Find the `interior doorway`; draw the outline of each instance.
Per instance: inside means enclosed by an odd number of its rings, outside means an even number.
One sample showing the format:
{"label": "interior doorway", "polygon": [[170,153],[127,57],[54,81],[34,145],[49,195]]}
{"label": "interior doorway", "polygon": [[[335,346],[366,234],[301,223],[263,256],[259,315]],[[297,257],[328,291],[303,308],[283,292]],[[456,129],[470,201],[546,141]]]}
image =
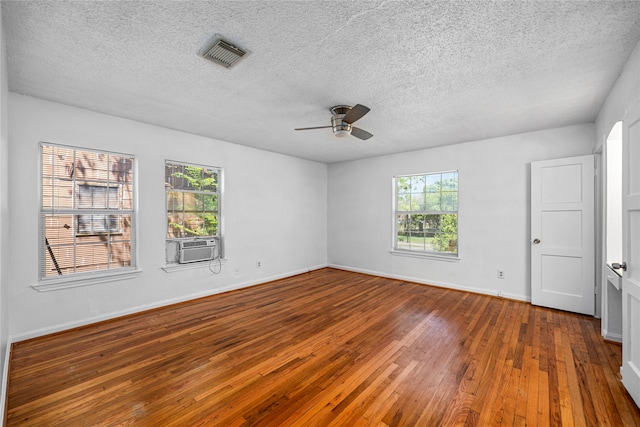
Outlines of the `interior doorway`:
{"label": "interior doorway", "polygon": [[621,275],[618,269],[613,268],[613,265],[622,261],[623,240],[622,223],[622,122],[618,121],[612,128],[605,142],[604,149],[604,217],[603,256],[604,262],[602,278],[602,333],[605,339],[617,342],[622,342],[622,312]]}

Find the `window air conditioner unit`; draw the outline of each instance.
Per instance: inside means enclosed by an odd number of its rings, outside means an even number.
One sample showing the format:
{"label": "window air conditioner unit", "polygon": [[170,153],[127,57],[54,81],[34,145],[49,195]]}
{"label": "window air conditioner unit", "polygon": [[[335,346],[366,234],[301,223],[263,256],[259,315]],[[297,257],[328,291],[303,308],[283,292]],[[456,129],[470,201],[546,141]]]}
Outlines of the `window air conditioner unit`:
{"label": "window air conditioner unit", "polygon": [[194,262],[211,260],[216,257],[216,238],[204,238],[200,239],[195,239],[183,240],[179,242],[179,263],[182,264]]}

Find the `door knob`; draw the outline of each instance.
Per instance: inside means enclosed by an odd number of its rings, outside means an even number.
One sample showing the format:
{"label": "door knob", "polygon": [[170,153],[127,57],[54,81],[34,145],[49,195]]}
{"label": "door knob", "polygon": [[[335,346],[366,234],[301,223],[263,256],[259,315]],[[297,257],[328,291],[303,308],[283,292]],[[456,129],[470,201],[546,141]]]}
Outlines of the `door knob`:
{"label": "door knob", "polygon": [[623,263],[612,263],[613,270],[614,269],[621,269],[626,272],[627,268],[626,262],[621,262]]}
{"label": "door knob", "polygon": [[533,240],[534,245],[535,244],[539,244],[541,242],[540,239],[536,238]]}

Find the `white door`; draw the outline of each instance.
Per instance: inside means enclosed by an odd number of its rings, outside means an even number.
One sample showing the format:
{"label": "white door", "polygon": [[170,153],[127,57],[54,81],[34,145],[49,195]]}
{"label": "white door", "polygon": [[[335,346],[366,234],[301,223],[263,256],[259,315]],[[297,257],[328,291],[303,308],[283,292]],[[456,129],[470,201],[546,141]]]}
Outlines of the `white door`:
{"label": "white door", "polygon": [[622,273],[622,289],[623,353],[622,380],[626,388],[636,403],[640,406],[640,103],[636,103],[634,107],[630,109],[623,121],[623,177],[622,188],[623,240],[623,260],[618,271]]}
{"label": "white door", "polygon": [[531,162],[531,266],[532,304],[585,314],[593,315],[595,303],[594,288],[595,281],[594,196],[594,155],[535,162]]}

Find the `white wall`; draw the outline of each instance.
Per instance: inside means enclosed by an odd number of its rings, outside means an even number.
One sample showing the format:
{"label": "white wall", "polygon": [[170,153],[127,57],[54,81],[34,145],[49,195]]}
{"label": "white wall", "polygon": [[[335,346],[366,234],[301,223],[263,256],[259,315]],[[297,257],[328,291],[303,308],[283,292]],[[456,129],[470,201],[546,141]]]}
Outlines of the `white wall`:
{"label": "white wall", "polygon": [[[326,229],[327,165],[245,147],[10,93],[9,174],[11,178],[9,201],[11,220],[9,235],[11,247],[9,274],[10,334],[17,340],[146,308],[244,286],[325,266],[327,234]],[[40,141],[135,154],[138,159],[139,183],[139,267],[144,271],[135,279],[40,293],[30,287],[37,282],[38,262],[38,145]],[[164,185],[164,159],[220,166],[225,172],[224,207],[226,262],[220,275],[214,275],[206,268],[168,273],[163,271],[166,224]],[[256,261],[261,261],[263,268],[256,268]]]}
{"label": "white wall", "polygon": [[640,102],[640,42],[638,42],[629,58],[616,82],[611,90],[599,112],[595,122],[596,134],[597,138],[594,144],[596,148],[600,147],[606,139],[611,129],[616,122],[622,119],[624,115],[635,102]]}
{"label": "white wall", "polygon": [[[2,16],[0,7],[0,381],[3,386],[1,387],[0,402],[4,402],[6,388],[4,387],[6,370],[8,363],[6,356],[9,329],[8,324],[9,308],[7,287],[8,283],[7,277],[8,263],[8,226],[8,122],[8,84],[4,30],[2,26]],[[4,419],[4,403],[0,408],[0,419]]]}
{"label": "white wall", "polygon": [[[328,257],[330,265],[345,267],[349,269],[495,295],[499,292],[510,298],[530,300],[530,221],[529,180],[530,162],[534,161],[590,154],[594,143],[594,131],[592,123],[411,152],[369,159],[333,164],[329,166],[328,202],[329,234]],[[390,255],[392,244],[392,177],[396,175],[439,171],[459,169],[459,262],[452,262]],[[497,269],[505,270],[505,279],[497,279]]]}

